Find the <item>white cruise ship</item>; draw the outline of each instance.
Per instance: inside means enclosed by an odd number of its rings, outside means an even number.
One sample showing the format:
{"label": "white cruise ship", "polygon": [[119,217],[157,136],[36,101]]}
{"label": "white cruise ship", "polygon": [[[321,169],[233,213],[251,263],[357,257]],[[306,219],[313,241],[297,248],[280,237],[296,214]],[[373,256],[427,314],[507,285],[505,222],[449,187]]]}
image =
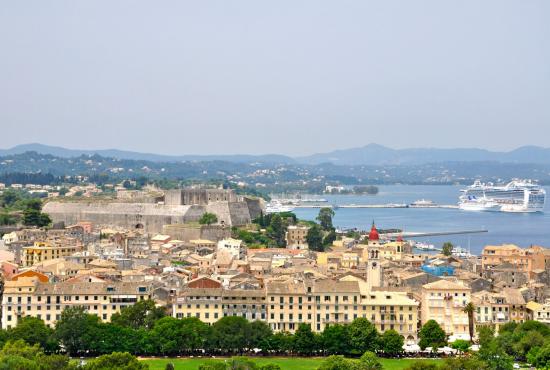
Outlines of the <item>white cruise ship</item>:
{"label": "white cruise ship", "polygon": [[[514,180],[507,184],[502,186],[497,186],[490,183],[486,184],[476,180],[474,184],[465,189],[461,190],[462,194],[460,197],[459,208],[466,210],[483,210],[484,206],[488,206],[486,210],[495,210],[494,202],[500,207],[499,211],[508,212],[542,212],[544,208],[546,192],[543,188],[529,180]],[[478,202],[479,208],[473,205]]]}

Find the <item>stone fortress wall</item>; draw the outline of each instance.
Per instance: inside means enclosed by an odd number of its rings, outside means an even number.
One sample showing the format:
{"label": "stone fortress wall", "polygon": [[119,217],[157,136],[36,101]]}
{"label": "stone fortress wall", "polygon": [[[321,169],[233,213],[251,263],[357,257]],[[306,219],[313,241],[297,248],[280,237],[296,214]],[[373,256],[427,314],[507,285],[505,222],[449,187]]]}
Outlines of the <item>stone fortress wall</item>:
{"label": "stone fortress wall", "polygon": [[116,201],[108,202],[103,201],[69,202],[49,201],[44,207],[44,211],[50,215],[54,223],[64,222],[66,226],[82,221],[92,221],[95,225],[106,226],[110,225],[128,228],[142,228],[151,233],[158,233],[162,231],[164,225],[189,223],[198,221],[206,211],[217,215],[219,223],[229,226],[237,226],[249,223],[261,213],[265,208],[263,200],[237,196],[232,190],[220,189],[201,189],[189,188],[166,191],[164,204],[144,203],[132,203]]}

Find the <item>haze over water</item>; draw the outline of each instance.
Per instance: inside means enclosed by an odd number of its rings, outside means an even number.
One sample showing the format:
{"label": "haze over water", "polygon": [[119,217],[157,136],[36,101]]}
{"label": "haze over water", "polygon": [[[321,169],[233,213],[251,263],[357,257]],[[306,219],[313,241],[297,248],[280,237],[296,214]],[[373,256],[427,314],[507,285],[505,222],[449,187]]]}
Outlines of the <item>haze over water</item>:
{"label": "haze over water", "polygon": [[[447,241],[466,248],[470,245],[472,254],[480,254],[485,244],[497,245],[505,243],[512,243],[526,248],[532,244],[550,247],[550,207],[547,201],[544,213],[469,212],[456,209],[405,208],[385,209],[368,208],[358,209],[342,208],[335,210],[334,226],[341,228],[358,228],[366,231],[374,220],[377,226],[382,229],[397,228],[402,229],[406,232],[432,232],[488,229],[488,233],[417,238],[414,240],[433,243],[438,246]],[[440,204],[457,204],[460,189],[465,186],[397,185],[379,186],[379,193],[373,196],[337,195],[324,195],[329,204],[366,204],[411,203],[420,199],[428,199]],[[318,209],[296,209],[295,213],[299,218],[313,220],[318,213]],[[550,188],[545,189],[550,195]]]}

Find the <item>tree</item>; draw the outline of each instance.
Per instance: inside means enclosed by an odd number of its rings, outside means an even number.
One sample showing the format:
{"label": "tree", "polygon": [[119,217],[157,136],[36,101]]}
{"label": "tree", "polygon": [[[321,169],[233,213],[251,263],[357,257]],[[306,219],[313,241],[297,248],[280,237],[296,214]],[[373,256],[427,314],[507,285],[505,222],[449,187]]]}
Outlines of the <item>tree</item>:
{"label": "tree", "polygon": [[326,358],[320,365],[317,370],[349,370],[357,368],[354,362],[345,358],[342,356],[333,355]]}
{"label": "tree", "polygon": [[454,245],[450,242],[446,242],[443,244],[442,251],[443,255],[447,256],[451,256],[452,254],[453,248],[454,250]]}
{"label": "tree", "polygon": [[199,222],[199,224],[204,225],[211,225],[218,222],[218,219],[216,215],[212,213],[206,212],[200,217]]}
{"label": "tree", "polygon": [[308,244],[309,249],[312,250],[320,252],[324,251],[323,240],[323,233],[321,227],[316,224],[309,228],[309,229],[306,236],[306,240]]}
{"label": "tree", "polygon": [[273,334],[272,330],[266,322],[257,320],[248,325],[247,332],[247,348],[261,348],[264,342],[270,338]]}
{"label": "tree", "polygon": [[360,361],[362,365],[362,369],[367,370],[382,370],[382,365],[375,353],[370,351],[367,351],[361,356]]}
{"label": "tree", "polygon": [[349,337],[347,329],[347,326],[342,325],[338,324],[333,324],[325,328],[321,335],[321,339],[323,346],[324,350],[329,354],[348,354],[350,349],[349,342]]}
{"label": "tree", "polygon": [[161,307],[156,307],[155,301],[149,299],[137,302],[133,305],[122,308],[120,312],[112,315],[111,322],[116,325],[138,329],[140,328],[151,329],[156,321],[160,319],[166,315],[165,310]]}
{"label": "tree", "polygon": [[100,325],[100,319],[95,315],[87,314],[84,308],[79,306],[65,308],[61,314],[60,320],[56,322],[55,332],[55,336],[70,355],[75,356],[79,354],[90,350],[97,347],[97,341],[99,337]]}
{"label": "tree", "polygon": [[506,353],[503,348],[499,346],[497,342],[493,340],[489,345],[482,346],[479,351],[477,355],[479,359],[487,364],[489,369],[494,370],[513,370],[513,358]]}
{"label": "tree", "polygon": [[381,337],[382,349],[386,354],[393,356],[397,355],[403,351],[404,339],[397,331],[393,330],[386,330]]}
{"label": "tree", "polygon": [[39,210],[37,210],[32,208],[28,208],[23,211],[23,221],[24,225],[29,226],[43,227],[47,226],[51,223],[51,219],[47,214],[43,213]]}
{"label": "tree", "polygon": [[58,346],[57,342],[53,337],[53,329],[49,328],[41,319],[30,316],[25,316],[19,320],[15,328],[8,330],[8,336],[13,340],[22,340],[31,345],[38,344],[47,352],[53,352],[57,350]]}
{"label": "tree", "polygon": [[329,231],[333,229],[332,217],[333,218],[335,214],[335,213],[333,209],[328,207],[325,207],[320,209],[319,213],[316,219],[320,224],[322,229],[326,231]]}
{"label": "tree", "polygon": [[375,326],[367,318],[357,318],[348,326],[348,330],[350,346],[350,353],[353,354],[358,355],[367,351],[375,352],[378,348],[378,340],[379,334]]}
{"label": "tree", "polygon": [[470,342],[473,343],[474,335],[474,314],[476,309],[473,303],[469,302],[463,309],[463,313],[464,312],[467,314],[468,318],[469,330]]}
{"label": "tree", "polygon": [[317,345],[317,339],[315,333],[313,333],[309,324],[304,323],[299,326],[294,335],[293,339],[292,348],[294,352],[303,355],[310,355],[314,353],[316,349]]}
{"label": "tree", "polygon": [[420,337],[419,345],[421,349],[425,349],[427,347],[432,347],[433,351],[440,347],[444,346],[446,343],[446,335],[444,331],[440,326],[435,320],[428,320],[421,329],[419,333],[419,339]]}
{"label": "tree", "polygon": [[436,364],[432,362],[422,361],[415,361],[409,366],[404,370],[437,370],[438,368]]}
{"label": "tree", "polygon": [[326,235],[323,240],[323,246],[328,247],[326,246],[331,246],[336,239],[337,237],[335,230],[330,230]]}
{"label": "tree", "polygon": [[[439,370],[489,370],[487,363],[486,363],[475,356],[466,357],[465,355],[461,357],[451,358],[446,359],[444,363],[439,367]],[[469,341],[463,341],[464,343],[469,344]]]}
{"label": "tree", "polygon": [[482,326],[478,331],[478,342],[480,346],[488,345],[493,339],[494,341],[495,334],[494,329],[490,327],[486,326]]}
{"label": "tree", "polygon": [[101,356],[90,360],[83,366],[83,370],[145,370],[150,369],[148,365],[144,363],[139,361],[136,357],[128,353],[113,352],[115,353]]}
{"label": "tree", "polygon": [[468,352],[468,351],[470,347],[470,342],[466,340],[457,339],[452,343],[450,345],[451,348],[458,350],[458,351],[463,353]]}
{"label": "tree", "polygon": [[245,349],[248,342],[247,333],[248,335],[248,322],[245,318],[238,316],[227,316],[222,318],[212,325],[212,347],[226,352],[235,353]]}
{"label": "tree", "polygon": [[274,240],[277,246],[282,247],[286,246],[285,236],[287,227],[283,221],[282,217],[278,214],[273,214],[271,217],[270,223],[268,227],[268,233]]}

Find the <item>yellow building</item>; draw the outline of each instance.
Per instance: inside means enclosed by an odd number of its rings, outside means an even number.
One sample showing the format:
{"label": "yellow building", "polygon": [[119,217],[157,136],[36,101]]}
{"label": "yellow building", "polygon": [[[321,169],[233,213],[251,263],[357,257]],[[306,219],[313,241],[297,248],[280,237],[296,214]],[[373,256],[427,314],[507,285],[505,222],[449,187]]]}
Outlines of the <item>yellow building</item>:
{"label": "yellow building", "polygon": [[123,282],[114,282],[98,281],[90,278],[74,279],[59,283],[44,283],[35,278],[21,278],[16,281],[6,281],[2,301],[2,329],[8,329],[16,326],[19,318],[25,316],[30,316],[40,318],[49,326],[53,326],[60,317],[62,312],[66,307],[83,306],[91,314],[95,314],[104,322],[110,321],[112,315],[122,308],[151,297],[151,287],[145,283]]}
{"label": "yellow building", "polygon": [[34,246],[22,247],[22,264],[26,267],[32,266],[37,263],[72,255],[73,253],[81,251],[83,247],[76,245],[54,245],[48,242],[34,242]]}
{"label": "yellow building", "polygon": [[211,325],[223,317],[228,316],[236,316],[243,317],[250,321],[261,320],[265,321],[267,317],[265,297],[265,291],[262,289],[235,289],[213,288],[192,288],[185,291],[177,298],[173,307],[172,316],[178,318],[191,317],[195,317],[206,323]]}
{"label": "yellow building", "polygon": [[421,321],[422,325],[431,320],[435,320],[450,337],[469,340],[468,316],[463,310],[466,305],[471,301],[471,289],[463,284],[447,280],[440,280],[427,284],[422,287],[421,314]]}
{"label": "yellow building", "polygon": [[358,318],[367,318],[382,332],[391,329],[395,330],[405,337],[408,342],[416,342],[418,321],[418,309],[419,303],[401,292],[381,291],[370,291],[366,282],[352,277],[347,277],[341,280],[334,280],[328,279],[311,282],[295,281],[291,279],[284,281],[273,281],[266,284],[267,297],[268,323],[274,331],[285,331],[294,332],[301,323],[309,324],[315,332],[322,332],[328,324],[348,324]]}

